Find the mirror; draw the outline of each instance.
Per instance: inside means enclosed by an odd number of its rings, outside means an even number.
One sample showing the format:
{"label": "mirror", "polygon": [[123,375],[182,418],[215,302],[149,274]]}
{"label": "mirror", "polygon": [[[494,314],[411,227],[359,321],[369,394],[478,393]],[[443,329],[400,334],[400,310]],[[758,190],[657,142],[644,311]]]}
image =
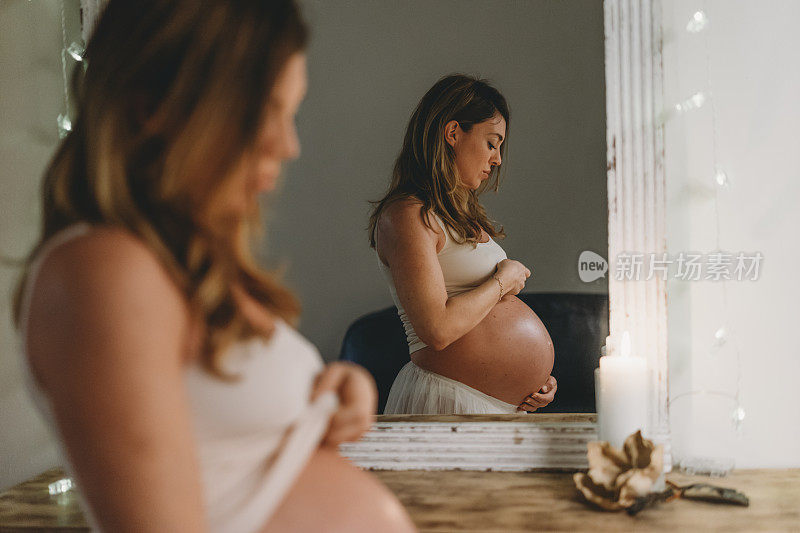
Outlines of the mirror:
{"label": "mirror", "polygon": [[[605,43],[606,115],[608,208],[608,256],[611,260],[627,250],[647,250],[657,254],[666,252],[665,215],[664,128],[659,118],[664,108],[663,96],[661,2],[649,0],[605,0],[603,4]],[[586,468],[586,442],[597,438],[596,416],[574,413],[568,414],[441,416],[394,415],[380,417],[363,440],[342,448],[342,452],[362,467],[383,470],[509,470],[518,471]],[[672,463],[668,409],[666,284],[659,277],[636,281],[609,276],[609,327],[614,338],[626,331],[630,333],[632,349],[644,356],[651,375],[646,436],[664,447],[665,472],[670,471]]]}
{"label": "mirror", "polygon": [[[554,401],[540,412],[594,412],[593,372],[608,330],[608,279],[602,275],[583,282],[577,265],[584,250],[607,258],[608,240],[603,10],[600,2],[429,2],[377,3],[366,0],[341,4],[318,0],[302,2],[313,33],[309,53],[309,92],[298,116],[298,131],[304,154],[290,167],[280,193],[270,203],[269,245],[263,257],[288,260],[287,280],[305,302],[300,331],[319,347],[327,361],[343,357],[359,362],[373,373],[379,388],[379,412],[383,412],[390,386],[401,368],[409,362],[409,349],[386,283],[368,239],[369,201],[383,197],[411,114],[424,93],[441,77],[454,72],[483,76],[505,96],[512,112],[499,192],[485,192],[480,198],[490,217],[504,227],[507,237],[497,241],[510,259],[518,260],[534,272],[520,297],[503,316],[484,326],[485,332],[504,339],[510,332],[538,326],[537,314],[553,342],[555,357],[551,372],[559,382]],[[536,342],[527,342],[524,333],[484,351],[466,372],[460,364],[438,369],[430,357],[427,369],[463,384],[471,379],[475,391],[503,396],[505,406],[537,390],[548,375],[529,371],[535,363]],[[497,378],[487,387],[479,380],[488,364]]]}

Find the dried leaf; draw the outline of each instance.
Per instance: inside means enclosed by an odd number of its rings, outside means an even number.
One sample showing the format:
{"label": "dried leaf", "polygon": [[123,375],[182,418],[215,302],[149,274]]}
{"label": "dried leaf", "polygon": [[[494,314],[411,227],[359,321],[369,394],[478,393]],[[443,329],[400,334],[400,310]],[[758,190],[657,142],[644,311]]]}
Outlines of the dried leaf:
{"label": "dried leaf", "polygon": [[628,507],[633,504],[637,498],[645,496],[650,492],[653,485],[653,481],[643,470],[637,469],[633,469],[629,471],[632,474],[624,482],[620,484],[620,488],[619,503],[624,507]]}
{"label": "dried leaf", "polygon": [[587,455],[590,467],[588,474],[594,483],[601,485],[608,490],[616,490],[615,482],[618,476],[631,468],[626,456],[616,449],[610,446],[608,442],[598,442],[596,441],[587,443]]}
{"label": "dried leaf", "polygon": [[749,506],[749,499],[745,494],[734,489],[703,483],[697,483],[682,487],[670,482],[667,483],[679,493],[682,498],[699,501],[704,501],[712,503],[721,503],[745,506]]}
{"label": "dried leaf", "polygon": [[645,496],[636,499],[636,500],[631,506],[626,508],[627,513],[632,516],[649,506],[656,504],[656,503],[669,502],[677,497],[675,490],[669,488],[662,492],[652,492]]}
{"label": "dried leaf", "polygon": [[642,438],[641,431],[637,432],[627,437],[623,445],[623,449],[629,463],[634,468],[643,468],[650,464],[650,458],[654,448],[653,442]]}
{"label": "dried leaf", "polygon": [[663,447],[643,438],[640,430],[626,438],[621,451],[605,442],[589,442],[587,448],[587,455],[590,467],[587,474],[577,473],[572,477],[579,491],[591,502],[606,510],[619,510],[630,507],[639,499],[648,495],[663,469]]}
{"label": "dried leaf", "polygon": [[588,475],[584,473],[574,473],[573,478],[576,486],[586,499],[603,509],[609,511],[618,511],[624,508],[617,503],[614,501],[613,494],[606,490],[601,486],[594,483]]}

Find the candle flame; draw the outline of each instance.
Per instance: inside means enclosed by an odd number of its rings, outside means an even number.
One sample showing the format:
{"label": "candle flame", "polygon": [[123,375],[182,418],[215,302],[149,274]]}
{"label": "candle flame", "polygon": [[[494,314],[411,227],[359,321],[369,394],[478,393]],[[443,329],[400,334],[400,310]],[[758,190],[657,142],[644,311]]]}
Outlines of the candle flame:
{"label": "candle flame", "polygon": [[629,332],[625,331],[623,334],[621,342],[621,357],[630,357],[631,351],[631,342]]}

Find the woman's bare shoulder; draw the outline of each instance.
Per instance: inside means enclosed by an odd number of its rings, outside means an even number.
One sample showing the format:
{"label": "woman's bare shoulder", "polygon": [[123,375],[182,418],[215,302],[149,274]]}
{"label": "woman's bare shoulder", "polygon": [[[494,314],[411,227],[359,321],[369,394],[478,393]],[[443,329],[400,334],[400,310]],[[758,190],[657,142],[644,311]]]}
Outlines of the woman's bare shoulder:
{"label": "woman's bare shoulder", "polygon": [[114,227],[94,227],[84,234],[69,240],[55,247],[43,258],[35,283],[34,292],[42,292],[55,296],[79,289],[92,289],[89,294],[96,294],[100,291],[111,291],[106,296],[113,297],[117,290],[134,288],[156,299],[167,299],[180,298],[180,291],[157,257],[154,251],[141,240],[125,229]]}
{"label": "woman's bare shoulder", "polygon": [[[69,362],[69,358],[80,357],[114,358],[115,354],[140,355],[156,349],[163,357],[164,351],[173,351],[180,357],[180,348],[188,323],[189,316],[184,297],[155,254],[144,242],[125,230],[117,228],[98,227],[56,246],[44,257],[31,287],[27,334],[28,355],[35,367],[43,371],[42,364],[54,370]],[[125,357],[126,365],[136,358]]]}
{"label": "woman's bare shoulder", "polygon": [[416,237],[420,235],[437,236],[443,232],[429,211],[422,213],[423,203],[414,197],[398,200],[393,202],[385,208],[378,222],[379,231],[396,238],[403,235]]}
{"label": "woman's bare shoulder", "polygon": [[376,249],[379,259],[383,264],[388,266],[394,263],[396,254],[406,255],[411,251],[415,253],[429,253],[425,250],[432,250],[435,254],[442,249],[445,239],[444,233],[429,212],[424,213],[425,220],[421,214],[423,203],[415,198],[407,198],[390,203],[383,211],[377,222],[376,233]]}

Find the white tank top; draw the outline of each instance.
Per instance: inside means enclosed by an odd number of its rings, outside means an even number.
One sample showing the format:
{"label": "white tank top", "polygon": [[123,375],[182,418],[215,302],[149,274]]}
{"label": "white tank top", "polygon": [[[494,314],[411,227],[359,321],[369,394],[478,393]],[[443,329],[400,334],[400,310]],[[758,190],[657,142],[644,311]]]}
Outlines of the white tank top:
{"label": "white tank top", "polygon": [[[225,355],[223,364],[226,371],[241,375],[241,379],[232,383],[224,382],[209,375],[194,361],[185,368],[184,381],[189,400],[202,478],[207,514],[211,531],[250,532],[259,530],[266,523],[321,440],[331,415],[336,410],[338,401],[334,393],[323,394],[311,405],[309,399],[315,377],[324,366],[316,348],[290,326],[278,318],[272,338],[256,338],[234,344]],[[49,400],[32,375],[27,356],[27,326],[31,289],[42,261],[48,252],[70,239],[91,232],[91,225],[81,223],[69,227],[54,235],[44,246],[32,263],[23,296],[20,335],[27,388],[57,441],[65,470],[74,477],[74,471],[64,452]],[[96,529],[97,525],[90,508],[82,501],[82,506],[90,525]]]}
{"label": "white tank top", "polygon": [[[499,262],[507,258],[506,252],[490,237],[486,243],[457,243],[449,229],[435,213],[430,212],[444,231],[446,242],[442,249],[438,252],[437,256],[443,275],[448,298],[470,290],[479,286],[490,278]],[[428,345],[419,339],[401,303],[398,298],[390,270],[383,262],[378,259],[379,265],[389,286],[389,290],[405,330],[410,354]]]}

